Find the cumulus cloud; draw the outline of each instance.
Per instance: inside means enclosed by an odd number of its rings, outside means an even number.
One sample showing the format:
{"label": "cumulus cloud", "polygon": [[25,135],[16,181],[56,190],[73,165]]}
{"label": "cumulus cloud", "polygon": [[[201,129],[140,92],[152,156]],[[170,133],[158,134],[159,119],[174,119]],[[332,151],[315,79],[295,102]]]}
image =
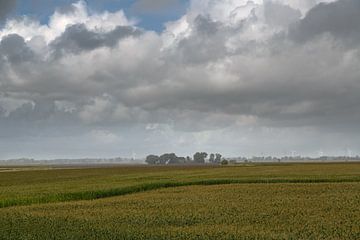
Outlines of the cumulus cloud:
{"label": "cumulus cloud", "polygon": [[26,41],[30,40],[34,37],[39,36],[43,37],[46,41],[48,43],[52,41],[63,33],[67,27],[76,24],[85,24],[89,30],[104,31],[109,31],[113,30],[118,26],[128,26],[133,25],[135,21],[127,18],[122,10],[116,12],[90,13],[85,2],[86,1],[80,1],[71,5],[67,8],[58,8],[50,18],[48,24],[42,24],[36,19],[25,16],[7,20],[4,27],[0,32],[0,37],[2,37],[14,33],[21,35]]}
{"label": "cumulus cloud", "polygon": [[32,59],[33,55],[32,51],[31,50],[26,44],[23,38],[20,36],[16,34],[11,34],[6,36],[1,40],[0,45],[0,51],[6,59],[10,62],[14,64],[19,63],[23,61],[28,61]]}
{"label": "cumulus cloud", "polygon": [[[86,147],[86,136],[97,138],[104,142],[118,142],[115,132],[120,132],[124,140],[121,153],[137,149],[145,155],[150,149],[185,152],[202,149],[223,151],[233,154],[255,154],[262,150],[271,154],[282,154],[290,149],[311,153],[318,151],[314,147],[334,149],[335,141],[340,136],[350,139],[343,144],[357,148],[360,115],[359,78],[360,51],[358,43],[360,30],[357,24],[360,5],[357,0],[309,0],[305,1],[273,0],[233,0],[223,1],[207,0],[197,1],[193,0],[190,4],[186,14],[175,21],[166,23],[166,29],[160,34],[137,27],[136,22],[127,18],[122,10],[115,12],[89,12],[85,2],[81,1],[66,8],[57,9],[46,24],[27,17],[8,19],[0,31],[0,129],[15,129],[18,137],[34,136],[34,132],[25,131],[24,121],[29,126],[41,126],[45,129],[33,128],[59,139],[65,134],[79,139]],[[316,140],[317,135],[322,143]]]}
{"label": "cumulus cloud", "polygon": [[352,0],[338,0],[340,1],[329,3],[320,3],[309,11],[304,18],[295,25],[291,32],[295,40],[302,41],[307,41],[326,33],[330,34],[334,37],[349,41],[353,43],[358,43],[360,35],[360,27],[358,23],[360,20],[359,10],[360,12],[360,2]]}
{"label": "cumulus cloud", "polygon": [[139,35],[142,32],[130,26],[118,26],[113,30],[104,33],[100,33],[93,31],[88,30],[85,24],[76,24],[68,27],[61,36],[57,37],[51,44],[52,49],[54,49],[56,55],[63,53],[78,53],[82,51],[88,51],[93,50],[100,47],[114,47],[118,42],[122,38]]}

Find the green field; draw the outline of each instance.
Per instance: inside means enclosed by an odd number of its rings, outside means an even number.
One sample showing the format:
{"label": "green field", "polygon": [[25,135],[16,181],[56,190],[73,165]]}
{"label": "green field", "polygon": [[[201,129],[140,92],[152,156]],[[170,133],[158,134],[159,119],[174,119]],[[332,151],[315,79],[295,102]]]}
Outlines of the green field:
{"label": "green field", "polygon": [[0,168],[0,239],[360,239],[360,163],[348,163],[324,164],[259,164],[218,167],[213,166],[163,167],[133,166],[67,169],[35,168]]}

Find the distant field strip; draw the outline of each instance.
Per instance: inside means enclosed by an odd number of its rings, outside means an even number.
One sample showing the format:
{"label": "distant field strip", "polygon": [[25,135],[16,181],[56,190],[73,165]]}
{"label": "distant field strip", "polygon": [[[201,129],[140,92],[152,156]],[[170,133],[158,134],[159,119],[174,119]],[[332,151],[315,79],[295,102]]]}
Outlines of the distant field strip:
{"label": "distant field strip", "polygon": [[86,200],[92,200],[117,196],[119,196],[148,191],[165,188],[192,186],[224,185],[231,184],[258,184],[293,183],[307,183],[311,184],[322,183],[343,183],[360,182],[360,176],[347,176],[349,177],[325,178],[326,177],[318,178],[314,177],[308,178],[270,178],[248,179],[218,179],[183,181],[168,181],[144,183],[132,186],[121,187],[103,190],[84,191],[60,193],[54,193],[39,197],[4,199],[0,200],[0,208],[4,208],[14,206],[22,206],[38,204]]}

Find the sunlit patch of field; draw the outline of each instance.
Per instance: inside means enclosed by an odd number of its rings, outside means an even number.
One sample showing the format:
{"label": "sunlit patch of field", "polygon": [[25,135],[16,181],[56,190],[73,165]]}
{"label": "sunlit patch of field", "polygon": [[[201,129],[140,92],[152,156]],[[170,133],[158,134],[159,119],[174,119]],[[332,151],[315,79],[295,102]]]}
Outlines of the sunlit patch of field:
{"label": "sunlit patch of field", "polygon": [[53,168],[49,167],[0,167],[0,173],[3,172],[12,172],[27,171],[31,171],[38,170],[36,171],[45,170],[49,170]]}
{"label": "sunlit patch of field", "polygon": [[16,169],[8,168],[0,168],[0,172],[6,172],[13,171]]}
{"label": "sunlit patch of field", "polygon": [[244,165],[224,167],[208,166],[187,166],[165,167],[134,166],[74,169],[35,169],[24,171],[0,173],[0,239],[232,239],[360,239],[360,163],[339,163],[337,164],[302,164]]}

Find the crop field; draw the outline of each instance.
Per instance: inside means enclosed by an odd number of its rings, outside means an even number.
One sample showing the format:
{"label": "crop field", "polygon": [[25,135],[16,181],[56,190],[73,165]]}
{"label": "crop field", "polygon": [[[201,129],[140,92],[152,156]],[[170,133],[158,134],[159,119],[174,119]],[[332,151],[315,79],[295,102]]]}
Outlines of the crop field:
{"label": "crop field", "polygon": [[185,166],[159,167],[137,166],[115,166],[68,169],[50,168],[0,168],[0,239],[360,239],[360,163],[320,163],[318,164],[254,164],[231,166]]}

